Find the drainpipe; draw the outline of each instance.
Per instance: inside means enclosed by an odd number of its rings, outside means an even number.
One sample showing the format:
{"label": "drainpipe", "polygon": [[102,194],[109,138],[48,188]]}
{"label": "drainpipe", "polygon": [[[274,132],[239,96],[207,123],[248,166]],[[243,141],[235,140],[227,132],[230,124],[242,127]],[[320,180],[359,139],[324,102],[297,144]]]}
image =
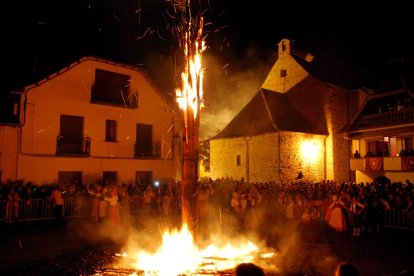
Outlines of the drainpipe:
{"label": "drainpipe", "polygon": [[325,136],[324,141],[324,179],[327,180],[327,136]]}
{"label": "drainpipe", "polygon": [[278,136],[278,159],[279,167],[278,172],[279,182],[280,188],[282,184],[281,177],[281,155],[280,157],[281,151],[280,152],[281,146],[281,140],[280,136],[281,134],[279,131]]}
{"label": "drainpipe", "polygon": [[[4,153],[3,155],[4,149],[4,145],[5,129],[3,128],[1,128],[2,132],[2,140],[1,140],[2,142],[0,156],[0,174],[3,170],[4,163],[3,161]],[[1,178],[0,180],[0,185],[1,183]]]}

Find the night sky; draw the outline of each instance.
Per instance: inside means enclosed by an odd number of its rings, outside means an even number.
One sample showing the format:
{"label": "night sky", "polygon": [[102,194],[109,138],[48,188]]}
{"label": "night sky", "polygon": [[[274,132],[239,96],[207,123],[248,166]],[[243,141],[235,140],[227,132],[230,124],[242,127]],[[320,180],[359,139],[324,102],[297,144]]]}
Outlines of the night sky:
{"label": "night sky", "polygon": [[[405,77],[406,83],[411,84],[413,68],[412,16],[408,1],[395,1],[384,4],[376,2],[374,6],[363,6],[355,1],[331,1],[327,4],[315,4],[310,1],[298,2],[286,1],[199,0],[191,3],[193,17],[202,13],[206,23],[204,31],[208,48],[205,52],[207,115],[204,120],[229,121],[223,117],[233,116],[259,88],[276,58],[277,43],[284,37],[292,39],[297,54],[312,52],[320,64],[321,72],[326,72],[335,81],[350,88],[362,86],[378,89]],[[25,0],[4,4],[0,21],[2,40],[2,60],[0,86],[2,92],[36,81],[86,55],[92,55],[143,67],[147,70],[165,92],[171,96],[177,83],[178,39],[174,27],[182,25],[180,9],[170,1],[158,0],[45,0],[29,1]],[[221,128],[225,123],[220,121],[215,128]]]}

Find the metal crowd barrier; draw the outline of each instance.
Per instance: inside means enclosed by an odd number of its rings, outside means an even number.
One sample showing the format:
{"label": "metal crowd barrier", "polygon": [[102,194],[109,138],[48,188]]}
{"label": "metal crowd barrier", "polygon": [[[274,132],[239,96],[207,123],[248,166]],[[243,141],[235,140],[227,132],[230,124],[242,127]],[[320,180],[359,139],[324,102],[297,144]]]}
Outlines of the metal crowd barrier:
{"label": "metal crowd barrier", "polygon": [[[28,200],[22,199],[13,201],[0,200],[0,221],[5,222],[15,222],[45,220],[52,220],[55,218],[54,211],[54,202],[50,199],[32,199]],[[133,214],[148,212],[159,213],[166,215],[175,214],[181,212],[181,197],[172,197],[156,196],[149,205],[144,204],[143,196],[130,196],[130,212]],[[407,230],[414,230],[414,211],[391,209],[382,211],[383,217],[380,226]],[[68,218],[84,218],[91,217],[92,213],[92,205],[93,199],[86,197],[68,197],[64,198],[63,217]],[[326,207],[324,204],[316,205],[312,205],[308,209],[310,212],[310,220],[315,221],[321,221],[325,220]],[[268,204],[264,204],[263,208],[269,208],[279,219],[284,216],[285,208],[270,208]],[[294,212],[295,219],[300,219],[304,211],[304,206],[296,206]]]}
{"label": "metal crowd barrier", "polygon": [[388,210],[384,210],[384,215],[382,225],[383,227],[398,228],[398,229],[413,230],[414,224],[414,211],[400,210],[395,209],[392,209]]}
{"label": "metal crowd barrier", "polygon": [[[54,209],[54,201],[50,199],[23,199],[11,201],[0,200],[0,221],[13,222],[44,220],[51,220],[55,218]],[[130,213],[149,212],[162,212],[166,214],[181,212],[181,199],[178,197],[168,197],[160,196],[153,199],[147,209],[144,205],[143,196],[130,196]],[[69,197],[64,198],[63,217],[68,218],[84,218],[92,216],[92,205],[93,199],[86,197]]]}

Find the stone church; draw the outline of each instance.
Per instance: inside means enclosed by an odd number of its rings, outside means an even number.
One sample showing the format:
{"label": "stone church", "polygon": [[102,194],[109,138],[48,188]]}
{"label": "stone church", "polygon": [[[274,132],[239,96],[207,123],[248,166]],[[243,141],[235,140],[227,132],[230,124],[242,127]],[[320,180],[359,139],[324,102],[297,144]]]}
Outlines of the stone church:
{"label": "stone church", "polygon": [[349,105],[350,90],[321,79],[311,73],[311,57],[300,58],[294,54],[291,40],[282,39],[278,45],[278,58],[261,87],[246,106],[234,117],[224,129],[210,140],[210,174],[212,178],[230,177],[234,179],[243,179],[248,182],[264,182],[287,183],[302,178],[311,181],[319,181],[324,179],[340,181],[349,181],[352,177],[350,173],[350,141],[345,139],[341,130],[355,114],[357,108]]}

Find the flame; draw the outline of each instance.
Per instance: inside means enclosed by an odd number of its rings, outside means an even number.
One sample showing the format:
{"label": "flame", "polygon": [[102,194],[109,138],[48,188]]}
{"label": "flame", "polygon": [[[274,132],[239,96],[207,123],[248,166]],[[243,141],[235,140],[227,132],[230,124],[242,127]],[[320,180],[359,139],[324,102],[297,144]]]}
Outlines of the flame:
{"label": "flame", "polygon": [[195,275],[199,271],[207,270],[212,271],[220,271],[232,269],[240,263],[252,261],[254,258],[253,253],[258,250],[257,246],[249,241],[239,246],[234,246],[229,243],[221,248],[212,244],[203,249],[199,249],[194,242],[193,237],[186,224],[184,224],[181,230],[165,231],[163,234],[163,240],[162,244],[154,254],[146,252],[139,252],[136,258],[135,269],[144,271],[146,275],[170,276],[175,275]]}
{"label": "flame", "polygon": [[180,109],[182,109],[184,113],[185,126],[187,126],[187,114],[191,108],[195,119],[197,118],[199,110],[203,105],[202,99],[203,97],[203,81],[204,69],[202,65],[202,53],[206,48],[205,41],[202,36],[203,26],[203,17],[200,18],[199,28],[197,32],[197,36],[194,41],[192,41],[191,34],[191,21],[189,22],[189,26],[184,35],[184,58],[185,64],[183,72],[181,74],[181,88],[176,88],[176,99],[179,105]]}

